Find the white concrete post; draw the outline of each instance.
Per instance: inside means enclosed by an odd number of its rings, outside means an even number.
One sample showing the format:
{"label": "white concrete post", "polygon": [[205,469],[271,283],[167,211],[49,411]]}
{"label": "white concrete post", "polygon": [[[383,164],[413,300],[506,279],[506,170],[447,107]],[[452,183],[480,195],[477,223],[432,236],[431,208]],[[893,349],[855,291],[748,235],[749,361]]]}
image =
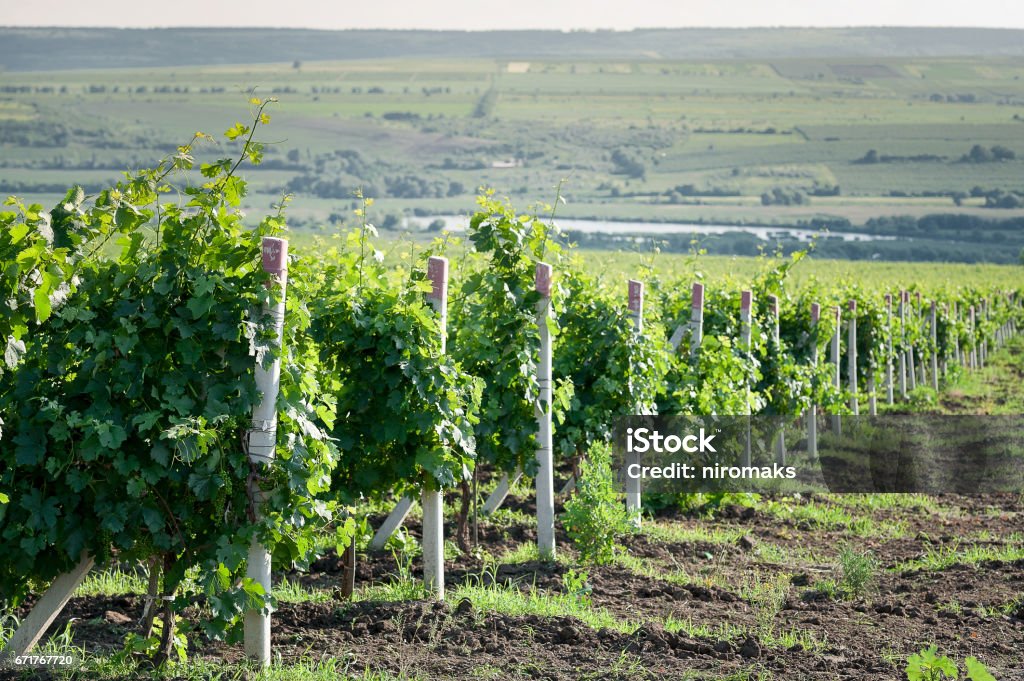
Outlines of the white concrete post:
{"label": "white concrete post", "polygon": [[628,280],[628,307],[635,331],[642,334],[643,326],[644,283],[636,280]]}
{"label": "white concrete post", "polygon": [[[838,394],[841,392],[841,373],[840,369],[841,355],[841,308],[838,306],[834,306],[834,322],[835,326],[832,338],[830,358],[834,368],[833,385]],[[841,415],[837,414],[832,414],[832,428],[837,434],[841,433]]]}
{"label": "white concrete post", "polygon": [[412,508],[413,498],[406,496],[399,500],[399,501],[375,533],[370,543],[370,549],[377,551],[382,550],[386,545],[388,540],[392,535],[404,522]]}
{"label": "white concrete post", "polygon": [[939,388],[938,379],[938,354],[937,331],[937,304],[933,299],[930,309],[930,327],[931,349],[931,376],[933,389],[937,392]]}
{"label": "white concrete post", "polygon": [[847,353],[848,361],[848,383],[851,394],[850,399],[850,407],[854,415],[859,415],[858,390],[857,361],[857,335],[856,300],[850,300],[848,304],[851,315],[849,322],[848,335],[848,349]]}
{"label": "white concrete post", "polygon": [[[818,364],[818,328],[820,317],[820,305],[814,302],[811,306],[811,365],[815,370],[815,375]],[[809,407],[807,415],[808,443],[808,454],[812,456],[816,456],[818,451],[817,446],[817,424],[816,405],[812,402]]]}
{"label": "white concrete post", "polygon": [[522,477],[522,470],[517,466],[512,474],[511,479],[508,473],[503,473],[494,491],[489,495],[481,509],[484,515],[489,515],[495,512],[503,504],[509,493],[512,486],[516,484]]}
{"label": "white concrete post", "polygon": [[970,356],[970,369],[974,370],[978,368],[977,338],[975,331],[976,324],[975,323],[975,308],[973,305],[969,307],[969,330],[971,343]]}
{"label": "white concrete post", "polygon": [[995,342],[997,346],[1001,348],[1005,342],[1005,322],[998,326],[995,332]]}
{"label": "white concrete post", "polygon": [[885,297],[887,314],[886,328],[887,334],[886,369],[886,398],[889,405],[894,405],[893,365],[893,340],[892,317],[892,295],[887,293]]}
{"label": "white concrete post", "polygon": [[[915,358],[914,345],[913,340],[908,340],[907,345],[907,368],[909,387],[913,391],[917,386],[917,378]],[[910,296],[909,291],[904,291],[904,298],[908,312],[907,316],[914,324],[918,329],[917,319],[910,304]]]}
{"label": "white concrete post", "polygon": [[[254,372],[257,388],[261,396],[253,411],[251,429],[248,435],[248,454],[251,462],[258,465],[270,464],[275,459],[277,419],[276,405],[280,382],[280,360],[279,355],[267,366],[260,362],[256,363]],[[278,344],[282,344],[287,280],[288,240],[265,236],[262,241],[262,268],[273,277],[279,288],[273,301],[263,310],[273,318],[274,330]],[[257,660],[265,667],[270,664],[271,621],[269,613],[261,610],[247,609],[244,615],[244,647],[246,655]],[[260,584],[267,595],[271,594],[271,554],[255,538],[250,546],[246,570],[247,577]],[[252,497],[259,500],[263,493],[253,484]]]}
{"label": "white concrete post", "polygon": [[683,339],[686,335],[689,327],[685,324],[679,324],[670,337],[669,342],[673,352],[676,352],[681,344]]}
{"label": "white concrete post", "polygon": [[[432,480],[424,485],[421,498],[423,517],[423,545],[424,583],[427,590],[438,600],[443,600],[445,595],[444,556],[443,496],[441,490],[437,488]],[[438,316],[441,355],[446,354],[447,320],[447,303],[449,272],[449,264],[447,259],[442,257],[430,257],[428,261],[427,276],[431,284],[431,291],[428,295],[428,301]]]}
{"label": "white concrete post", "polygon": [[[964,362],[961,352],[959,337],[959,331],[957,328],[957,332],[954,335],[954,352],[956,361],[958,365],[963,366]],[[960,319],[958,304],[955,300],[952,305],[952,317],[958,328]]]}
{"label": "white concrete post", "polygon": [[906,334],[906,307],[905,292],[899,292],[900,299],[898,313],[900,320],[900,341],[899,364],[899,382],[901,399],[906,401],[908,392],[907,369]]}
{"label": "white concrete post", "polygon": [[552,270],[549,264],[537,263],[535,275],[535,287],[541,298],[537,304],[537,320],[540,337],[540,354],[537,368],[539,393],[536,413],[538,428],[536,457],[538,465],[536,481],[536,494],[539,556],[547,560],[555,560],[554,506],[552,432],[552,343],[548,326],[551,315],[551,298]]}
{"label": "white concrete post", "polygon": [[[752,354],[752,291],[744,290],[741,294],[741,345],[749,360]],[[750,421],[751,411],[750,402],[751,396],[749,375],[745,379],[745,409],[747,418],[745,443],[743,461],[742,465],[749,466],[751,461],[751,426]]]}
{"label": "white concrete post", "polygon": [[[644,284],[636,280],[629,280],[628,285],[628,307],[633,323],[636,334],[642,333],[643,320]],[[625,480],[627,511],[632,522],[639,528],[642,516],[641,485],[640,478],[626,475]],[[640,464],[640,454],[630,452],[627,459],[627,466],[635,463]],[[647,413],[649,405],[637,405],[640,413]]]}
{"label": "white concrete post", "polygon": [[692,288],[691,301],[691,319],[690,323],[691,331],[691,345],[690,347],[691,357],[696,357],[702,343],[703,335],[704,305],[704,285],[699,283],[694,283]]}
{"label": "white concrete post", "polygon": [[30,653],[50,626],[63,610],[70,598],[93,566],[94,560],[91,556],[84,554],[76,567],[56,578],[25,618],[21,622],[7,643],[6,648],[0,651],[0,668],[11,662],[12,658]]}
{"label": "white concrete post", "polygon": [[[947,377],[948,373],[948,362],[950,358],[950,348],[947,346],[943,346],[939,361],[940,363],[940,372],[942,377]],[[947,303],[943,303],[941,309],[944,316],[948,319],[949,317],[949,307]]]}
{"label": "white concrete post", "polygon": [[876,371],[874,367],[869,366],[867,370],[866,383],[866,388],[868,396],[868,400],[869,416],[876,416],[877,414],[876,377]]}
{"label": "white concrete post", "polygon": [[[918,365],[918,385],[922,386],[926,385],[925,353],[923,347],[919,350]],[[916,314],[918,329],[920,329],[923,321],[923,310],[921,296],[921,292],[916,292]]]}
{"label": "white concrete post", "polygon": [[[769,308],[771,311],[773,323],[772,329],[773,339],[777,352],[780,348],[780,313],[778,296],[773,295],[769,295]],[[780,465],[785,465],[786,458],[785,434],[784,429],[785,419],[781,419],[779,426],[779,430],[776,436],[774,445],[776,458]]]}
{"label": "white concrete post", "polygon": [[[981,368],[984,368],[987,357],[988,342],[987,333],[987,325],[985,330],[983,329],[980,339],[980,351],[979,356]],[[987,299],[982,299],[980,311],[983,322],[987,322],[989,315],[988,303]]]}

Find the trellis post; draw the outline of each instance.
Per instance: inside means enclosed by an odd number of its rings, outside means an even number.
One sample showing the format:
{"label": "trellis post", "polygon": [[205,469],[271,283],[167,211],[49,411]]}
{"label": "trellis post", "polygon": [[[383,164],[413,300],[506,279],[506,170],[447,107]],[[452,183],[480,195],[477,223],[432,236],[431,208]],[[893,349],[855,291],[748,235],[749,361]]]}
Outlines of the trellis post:
{"label": "trellis post", "polygon": [[[816,380],[818,361],[818,331],[820,315],[820,305],[814,302],[811,306],[811,365],[814,369],[814,380]],[[807,417],[808,441],[808,454],[812,456],[817,456],[817,424],[816,405],[812,402],[809,406]]]}
{"label": "trellis post", "polygon": [[[979,355],[980,363],[980,367],[984,368],[987,357],[988,341],[987,334],[984,329],[980,337],[980,350]],[[981,318],[983,322],[987,322],[989,315],[988,303],[987,299],[982,299],[980,309]]]}
{"label": "trellis post", "polygon": [[887,348],[886,355],[886,398],[889,405],[894,405],[893,366],[893,340],[892,317],[892,297],[890,293],[885,295],[886,309]]}
{"label": "trellis post", "polygon": [[900,350],[898,354],[899,364],[899,383],[901,400],[906,400],[908,384],[907,380],[906,329],[906,308],[903,291],[900,291],[899,296],[898,314],[900,321]]}
{"label": "trellis post", "polygon": [[[927,383],[926,376],[925,349],[923,348],[919,350],[918,365],[918,385],[923,387]],[[916,313],[918,330],[920,330],[924,317],[924,313],[922,303],[922,297],[920,292],[916,292]],[[921,345],[927,345],[926,342]]]}
{"label": "trellis post", "polygon": [[969,308],[969,330],[971,343],[970,356],[970,369],[974,370],[978,368],[977,338],[975,331],[976,323],[975,308],[972,304]]}
{"label": "trellis post", "polygon": [[691,338],[690,353],[692,358],[696,357],[699,351],[703,338],[704,304],[704,285],[699,283],[694,283],[692,288],[691,301],[691,319],[690,323],[691,333]]}
{"label": "trellis post", "polygon": [[[629,280],[628,285],[628,308],[636,334],[642,333],[643,320],[644,284],[636,280]],[[639,528],[641,521],[641,481],[639,477],[633,477],[626,475],[625,480],[627,511],[632,522]],[[627,459],[627,466],[640,462],[640,454],[630,452]],[[648,405],[638,405],[640,413],[647,413]]]}
{"label": "trellis post", "polygon": [[[840,367],[841,357],[840,353],[841,337],[841,309],[838,305],[834,307],[834,322],[835,326],[831,342],[831,354],[830,358],[833,366],[833,386],[837,393],[841,393],[841,376]],[[833,431],[837,434],[841,433],[841,416],[838,414],[833,414],[831,419]]]}
{"label": "trellis post", "polygon": [[936,301],[932,300],[930,310],[930,328],[931,350],[931,374],[933,390],[938,391],[939,387],[938,379],[939,375],[938,370],[938,354],[937,331],[937,305]]}
{"label": "trellis post", "polygon": [[[779,300],[777,296],[773,295],[769,295],[769,307],[772,317],[772,336],[776,352],[780,352],[780,315]],[[774,445],[776,458],[780,465],[785,465],[786,457],[785,436],[784,427],[786,418],[780,419],[779,430],[776,435]]]}
{"label": "trellis post", "polygon": [[854,415],[859,415],[858,390],[857,361],[857,333],[856,300],[850,300],[848,304],[851,315],[848,328],[848,348],[847,352],[848,362],[848,382],[850,393],[850,407]]}
{"label": "trellis post", "polygon": [[[248,455],[251,462],[258,467],[272,463],[275,457],[277,420],[277,400],[280,383],[280,359],[279,354],[267,365],[257,360],[254,372],[256,385],[261,399],[253,409],[251,429],[248,434]],[[282,344],[287,280],[287,264],[288,242],[284,238],[264,237],[262,241],[262,267],[276,282],[279,289],[262,312],[272,317],[277,344]],[[244,647],[246,655],[257,660],[265,667],[270,664],[271,619],[268,611],[249,608],[244,613]],[[267,596],[271,594],[271,554],[255,537],[249,548],[246,576],[260,585]],[[254,481],[250,493],[254,499],[261,499],[263,494]]]}
{"label": "trellis post", "polygon": [[[907,367],[909,387],[913,391],[917,386],[917,379],[914,346],[913,340],[908,340],[907,345]],[[910,304],[910,291],[904,291],[904,299],[908,312],[907,316],[915,325],[917,329],[916,316]]]}
{"label": "trellis post", "polygon": [[[961,367],[963,366],[964,362],[961,352],[959,334],[959,328],[954,335],[954,351],[956,363]],[[952,316],[956,327],[959,327],[960,315],[958,304],[955,300],[952,304]]]}
{"label": "trellis post", "polygon": [[[870,361],[869,356],[869,365],[867,369],[866,382],[866,388],[868,396],[868,400],[869,416],[877,416],[876,375],[877,371]],[[870,330],[874,331],[873,326]]]}
{"label": "trellis post", "polygon": [[536,457],[538,465],[536,481],[537,529],[538,552],[543,559],[555,560],[554,503],[552,445],[552,342],[550,333],[552,269],[549,264],[538,262],[535,273],[535,287],[540,296],[537,305],[537,320],[540,338],[540,354],[537,366],[537,375],[539,392],[538,401],[535,409],[538,428]]}
{"label": "trellis post", "polygon": [[[422,489],[421,504],[423,515],[423,545],[424,583],[428,591],[438,600],[443,600],[445,595],[443,551],[444,543],[443,510],[443,493],[429,480]],[[446,353],[447,321],[447,301],[449,270],[448,259],[441,257],[429,257],[428,262],[427,275],[432,287],[427,299],[438,316],[440,350],[442,355]]]}
{"label": "trellis post", "polygon": [[384,549],[388,540],[395,531],[401,526],[412,509],[413,501],[412,497],[404,496],[398,502],[375,533],[370,543],[370,548],[375,551]]}
{"label": "trellis post", "polygon": [[11,662],[12,658],[28,654],[38,644],[39,640],[62,611],[73,594],[94,565],[94,559],[84,552],[79,562],[72,570],[59,576],[54,580],[28,614],[21,622],[8,641],[5,649],[0,652],[0,668]]}
{"label": "trellis post", "polygon": [[[741,345],[749,361],[752,354],[752,291],[744,290],[741,294]],[[751,425],[750,420],[751,412],[750,401],[751,397],[749,376],[745,376],[745,408],[747,419],[743,462],[743,466],[749,466],[751,461]]]}
{"label": "trellis post", "polygon": [[488,497],[482,507],[482,511],[485,516],[493,513],[503,504],[509,493],[512,486],[516,484],[522,477],[522,470],[517,466],[510,476],[508,473],[503,473],[496,487]]}

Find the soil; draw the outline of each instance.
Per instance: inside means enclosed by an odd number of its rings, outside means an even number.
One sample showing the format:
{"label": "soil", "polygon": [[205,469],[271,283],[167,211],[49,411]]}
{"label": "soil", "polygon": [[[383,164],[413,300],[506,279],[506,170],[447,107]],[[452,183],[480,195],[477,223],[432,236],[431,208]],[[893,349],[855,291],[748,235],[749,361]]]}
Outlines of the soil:
{"label": "soil", "polygon": [[[877,585],[866,597],[847,600],[825,597],[814,588],[818,581],[835,577],[836,547],[855,540],[840,530],[808,530],[753,509],[727,508],[714,521],[679,516],[657,520],[682,527],[739,531],[737,542],[660,542],[642,534],[627,538],[627,551],[665,574],[653,579],[614,565],[587,569],[592,608],[606,610],[619,619],[645,622],[633,634],[593,628],[573,618],[478,612],[467,602],[349,602],[340,599],[341,564],[334,552],[315,563],[310,573],[289,578],[332,592],[330,601],[315,603],[283,603],[273,617],[273,647],[285,661],[333,657],[347,661],[353,674],[368,669],[435,679],[474,677],[510,679],[662,679],[694,674],[718,679],[737,672],[768,673],[779,679],[898,679],[905,656],[932,642],[957,660],[971,654],[984,661],[999,680],[1024,678],[1024,560],[956,564],[941,570],[895,571],[897,564],[932,551],[1022,545],[1024,517],[1018,497],[937,497],[927,513],[910,507],[872,511],[876,520],[904,521],[906,530],[895,539],[866,538],[858,545],[878,558]],[[60,632],[72,617],[76,644],[96,653],[118,649],[126,632],[136,629],[143,599],[123,596],[72,599],[52,630]],[[472,556],[464,555],[446,564],[448,588],[476,579],[514,584],[524,591],[562,592],[565,562],[500,564],[490,573]],[[755,580],[768,583],[785,579],[781,602],[770,621],[775,634],[795,630],[820,643],[813,649],[767,641],[759,635],[759,603],[743,591]],[[399,570],[393,555],[360,554],[358,584],[388,582]],[[494,553],[533,538],[532,528],[521,526],[500,530],[481,524],[482,543]],[[696,637],[664,630],[666,616],[714,630],[724,624],[734,628],[734,635]],[[194,641],[192,655],[235,661],[242,659],[241,646]],[[757,548],[769,545],[815,558],[781,564],[764,559]],[[666,579],[681,570],[695,579]],[[419,560],[412,560],[413,575],[421,575]]]}

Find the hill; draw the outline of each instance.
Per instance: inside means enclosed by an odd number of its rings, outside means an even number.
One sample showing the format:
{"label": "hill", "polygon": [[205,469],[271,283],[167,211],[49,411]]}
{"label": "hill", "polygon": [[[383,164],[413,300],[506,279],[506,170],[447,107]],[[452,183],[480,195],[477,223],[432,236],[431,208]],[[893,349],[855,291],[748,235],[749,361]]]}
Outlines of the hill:
{"label": "hill", "polygon": [[473,31],[358,30],[338,31],[279,29],[217,29],[203,28],[133,29],[0,28],[0,68],[10,71],[59,70],[260,63],[387,58],[605,59],[641,60],[842,57],[1024,56],[1024,30],[963,28],[869,28],[641,29],[629,31]]}

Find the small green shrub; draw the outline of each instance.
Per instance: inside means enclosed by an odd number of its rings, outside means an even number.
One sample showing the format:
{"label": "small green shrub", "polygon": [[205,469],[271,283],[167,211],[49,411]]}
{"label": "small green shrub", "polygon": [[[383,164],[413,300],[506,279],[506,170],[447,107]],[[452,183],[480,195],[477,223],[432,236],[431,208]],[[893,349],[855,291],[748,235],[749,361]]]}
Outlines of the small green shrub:
{"label": "small green shrub", "polygon": [[908,392],[907,402],[907,406],[911,412],[926,412],[934,408],[937,404],[937,394],[932,388],[925,386],[920,386]]}
{"label": "small green shrub", "polygon": [[815,582],[814,589],[820,595],[829,600],[836,600],[840,592],[838,584],[833,579],[826,579]]}
{"label": "small green shrub", "polygon": [[839,566],[841,571],[840,588],[848,597],[863,597],[872,587],[876,577],[877,561],[871,552],[859,552],[850,547],[845,547],[839,555]]}
{"label": "small green shrub", "polygon": [[[677,506],[681,511],[711,518],[720,510],[729,506],[736,506],[744,508],[755,508],[760,500],[760,495],[755,493],[739,492],[698,492],[696,493],[681,493],[676,496],[675,501]],[[651,506],[645,498],[645,506]]]}
{"label": "small green shrub", "polygon": [[[934,644],[908,657],[907,664],[905,670],[908,681],[953,681],[959,678],[959,670],[957,664],[951,659],[944,655],[939,655],[937,645]],[[966,672],[965,678],[969,681],[996,681],[995,677],[988,671],[985,665],[973,657],[967,657],[964,661]]]}
{"label": "small green shrub", "polygon": [[575,493],[566,503],[562,521],[569,537],[578,551],[582,562],[592,564],[606,564],[612,561],[620,547],[617,543],[617,539],[628,532],[631,527],[624,503],[624,495],[616,490],[609,446],[601,444],[591,447],[587,457],[581,464],[581,470]]}
{"label": "small green shrub", "polygon": [[577,602],[588,607],[591,603],[590,595],[592,591],[592,586],[588,583],[589,575],[586,571],[571,569],[562,575],[562,583],[564,593],[576,599]]}

